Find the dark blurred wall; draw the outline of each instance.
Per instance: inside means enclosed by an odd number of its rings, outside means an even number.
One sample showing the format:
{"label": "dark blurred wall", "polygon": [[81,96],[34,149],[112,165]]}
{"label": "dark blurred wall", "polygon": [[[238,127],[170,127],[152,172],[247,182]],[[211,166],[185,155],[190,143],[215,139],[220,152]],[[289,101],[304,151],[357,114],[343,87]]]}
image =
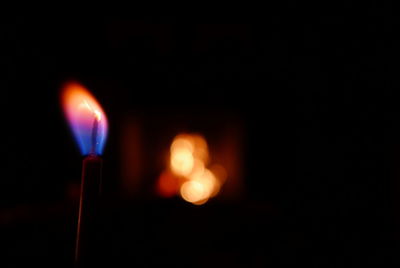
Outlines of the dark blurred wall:
{"label": "dark blurred wall", "polygon": [[[213,109],[217,113],[234,114],[240,121],[252,117],[252,101],[256,98],[258,81],[264,70],[264,61],[257,31],[250,24],[199,24],[184,18],[159,18],[143,19],[98,17],[94,18],[79,17],[71,19],[67,16],[60,15],[49,18],[18,17],[6,21],[2,26],[2,57],[6,70],[3,81],[2,113],[6,114],[4,125],[6,138],[2,139],[7,164],[3,170],[6,178],[1,181],[5,204],[31,200],[59,198],[68,182],[79,181],[79,154],[64,122],[59,103],[59,85],[69,79],[77,79],[93,91],[105,108],[110,119],[110,135],[106,153],[111,160],[111,172],[119,177],[118,150],[120,125],[124,116],[129,113],[140,116],[165,113],[173,116],[208,113],[211,117]],[[155,122],[146,124],[159,124]]]}
{"label": "dark blurred wall", "polygon": [[[215,208],[216,221],[233,227],[224,232],[219,245],[235,245],[222,252],[228,256],[240,256],[244,268],[247,258],[260,265],[271,263],[307,264],[319,267],[338,267],[368,264],[398,264],[398,208],[399,117],[398,68],[399,56],[398,19],[391,6],[383,3],[366,3],[360,6],[351,3],[340,5],[340,13],[329,13],[330,8],[319,10],[291,1],[283,9],[271,10],[257,20],[234,24],[224,17],[203,24],[190,17],[133,18],[66,16],[60,14],[42,19],[26,16],[5,20],[1,24],[0,57],[4,71],[0,74],[2,127],[1,151],[4,158],[0,178],[0,208],[9,208],[19,204],[64,200],[69,183],[79,183],[80,157],[63,119],[58,101],[59,84],[71,77],[80,80],[100,99],[110,119],[110,134],[105,156],[109,164],[105,172],[108,177],[120,176],[120,129],[126,115],[136,115],[142,118],[155,118],[162,113],[173,118],[185,110],[186,117],[202,113],[204,109],[232,115],[243,121],[243,173],[246,198],[239,203],[245,207]],[[160,212],[165,212],[163,220],[174,227],[176,223],[169,215],[180,215],[180,208],[164,209],[154,204],[152,212],[142,211],[140,215],[156,220]],[[147,122],[148,129],[158,124],[156,120]],[[153,236],[153,245],[160,245],[157,236]],[[219,211],[227,211],[227,221]],[[258,248],[253,241],[265,242]],[[138,222],[139,227],[147,230],[142,222]],[[194,226],[188,233],[196,233]],[[126,243],[120,247],[129,250]],[[215,212],[203,212],[211,216]]]}

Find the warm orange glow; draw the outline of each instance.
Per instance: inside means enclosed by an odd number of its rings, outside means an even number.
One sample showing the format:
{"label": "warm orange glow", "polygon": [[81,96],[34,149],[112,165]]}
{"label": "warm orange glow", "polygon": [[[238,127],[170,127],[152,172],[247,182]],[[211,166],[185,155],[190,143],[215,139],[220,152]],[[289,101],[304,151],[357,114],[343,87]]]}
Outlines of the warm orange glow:
{"label": "warm orange glow", "polygon": [[222,166],[215,165],[210,169],[206,168],[209,161],[209,154],[207,142],[203,137],[197,134],[179,134],[174,139],[170,148],[170,161],[169,163],[171,172],[168,178],[161,175],[158,184],[158,188],[163,189],[164,193],[159,192],[162,196],[173,195],[173,187],[174,183],[178,183],[179,190],[178,191],[183,199],[196,205],[200,205],[206,203],[210,198],[215,196],[220,190],[222,184],[226,177],[226,171]]}
{"label": "warm orange glow", "polygon": [[166,197],[171,197],[177,194],[179,190],[179,179],[175,177],[170,172],[164,171],[160,176],[157,183],[157,191],[161,196]]}
{"label": "warm orange glow", "polygon": [[227,177],[227,172],[223,166],[215,164],[210,167],[211,172],[221,181],[225,181]]}
{"label": "warm orange glow", "polygon": [[190,180],[181,185],[180,191],[181,195],[184,200],[194,204],[199,205],[204,204],[207,200],[207,190],[204,185],[197,181],[192,181]]}
{"label": "warm orange glow", "polygon": [[194,164],[194,159],[192,154],[191,151],[186,148],[179,148],[171,152],[171,156],[170,161],[172,171],[177,175],[181,176],[185,176],[190,174],[192,172]]}
{"label": "warm orange glow", "polygon": [[103,110],[100,105],[90,92],[81,85],[75,82],[70,82],[65,85],[62,92],[62,102],[65,114],[81,150],[83,154],[101,154],[103,149],[107,133],[107,128],[108,126],[107,119]]}
{"label": "warm orange glow", "polygon": [[195,148],[194,149],[194,144],[188,135],[178,135],[174,140],[171,146],[171,152],[173,152],[177,150],[186,149],[193,153]]}
{"label": "warm orange glow", "polygon": [[100,105],[90,92],[78,83],[70,83],[65,86],[63,94],[64,107],[66,108],[66,113],[72,116],[79,111],[83,115],[87,118],[87,117],[91,118],[95,117],[99,122],[102,118],[102,114],[105,113]]}
{"label": "warm orange glow", "polygon": [[202,199],[208,198],[214,196],[219,192],[220,184],[216,177],[214,175],[210,170],[206,169],[201,173],[198,173],[188,178],[192,181],[194,181],[202,185],[204,190],[204,195]]}
{"label": "warm orange glow", "polygon": [[203,137],[198,135],[180,134],[174,140],[171,146],[170,151],[170,163],[171,169],[176,175],[181,176],[188,176],[193,172],[199,167],[204,166],[208,159],[208,151],[207,144]]}
{"label": "warm orange glow", "polygon": [[195,149],[193,152],[194,157],[202,161],[206,164],[208,163],[209,157],[207,142],[206,141],[202,136],[198,135],[192,135],[191,138],[192,138],[192,142],[194,145]]}
{"label": "warm orange glow", "polygon": [[214,189],[211,195],[212,197],[218,194],[219,191],[222,185],[225,181],[227,177],[227,173],[225,169],[225,168],[220,165],[213,165],[210,169],[210,170],[214,177],[216,182],[214,186]]}
{"label": "warm orange glow", "polygon": [[193,167],[191,173],[186,177],[190,179],[191,178],[198,176],[198,175],[203,173],[205,169],[205,165],[204,162],[198,159],[195,159],[194,162]]}

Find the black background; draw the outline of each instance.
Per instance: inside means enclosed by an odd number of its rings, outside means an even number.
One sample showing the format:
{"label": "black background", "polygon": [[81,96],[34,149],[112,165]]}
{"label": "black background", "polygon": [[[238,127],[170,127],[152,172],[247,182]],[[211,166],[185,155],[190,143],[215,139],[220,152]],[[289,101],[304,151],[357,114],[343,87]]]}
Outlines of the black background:
{"label": "black background", "polygon": [[[71,78],[77,79],[93,90],[106,108],[111,126],[106,152],[110,160],[109,174],[117,174],[117,137],[113,133],[125,113],[149,114],[186,112],[195,114],[203,109],[233,114],[245,121],[245,197],[228,203],[211,203],[200,208],[167,201],[151,201],[123,202],[112,199],[104,224],[106,229],[106,253],[102,257],[111,262],[121,261],[141,267],[167,265],[190,267],[257,267],[306,264],[310,267],[354,267],[398,264],[398,195],[399,127],[398,88],[399,54],[398,21],[390,6],[368,5],[361,7],[343,6],[341,12],[331,15],[322,11],[309,16],[307,7],[291,4],[278,12],[267,13],[262,20],[236,23],[221,17],[207,21],[186,17],[95,17],[60,15],[38,19],[27,15],[7,20],[1,25],[1,63],[4,67],[1,83],[2,140],[0,145],[3,156],[0,185],[1,229],[4,263],[18,256],[35,256],[46,262],[56,256],[58,265],[70,265],[72,261],[76,206],[62,205],[53,208],[50,204],[64,203],[67,183],[79,181],[80,161],[78,152],[63,119],[58,97],[60,84]],[[194,100],[195,91],[201,91],[205,98]]]}

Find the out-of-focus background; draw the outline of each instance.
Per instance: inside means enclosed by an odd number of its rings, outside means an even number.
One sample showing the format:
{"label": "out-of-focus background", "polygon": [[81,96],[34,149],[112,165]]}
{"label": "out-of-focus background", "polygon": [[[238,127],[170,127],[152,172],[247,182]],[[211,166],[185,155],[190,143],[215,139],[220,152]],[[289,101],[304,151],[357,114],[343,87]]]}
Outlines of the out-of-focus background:
{"label": "out-of-focus background", "polygon": [[81,166],[82,158],[64,118],[59,96],[62,83],[73,79],[88,88],[102,105],[109,119],[109,135],[104,154],[104,216],[98,227],[103,234],[99,249],[99,262],[147,267],[167,265],[182,267],[259,267],[306,264],[310,267],[355,267],[398,263],[398,177],[399,123],[397,64],[399,55],[394,26],[396,22],[388,7],[367,6],[359,16],[346,7],[343,14],[304,16],[297,12],[306,8],[291,4],[278,12],[265,15],[262,21],[235,23],[227,18],[215,18],[204,21],[189,17],[134,17],[50,15],[46,17],[22,16],[2,20],[0,57],[4,70],[1,74],[2,159],[0,183],[0,262],[6,263],[31,258],[60,267],[72,266],[76,230]]}

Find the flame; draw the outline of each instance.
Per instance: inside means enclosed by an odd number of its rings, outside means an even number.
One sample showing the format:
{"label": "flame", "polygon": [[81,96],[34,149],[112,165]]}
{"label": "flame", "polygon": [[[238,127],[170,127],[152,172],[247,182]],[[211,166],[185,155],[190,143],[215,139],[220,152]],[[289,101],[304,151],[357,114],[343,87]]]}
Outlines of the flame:
{"label": "flame", "polygon": [[196,205],[201,205],[207,202],[208,200],[207,190],[204,185],[197,181],[192,181],[190,180],[184,183],[183,183],[180,189],[180,193],[183,199],[188,202],[192,203]]}
{"label": "flame", "polygon": [[108,124],[106,116],[101,106],[100,105],[90,92],[81,85],[75,82],[69,82],[63,87],[62,94],[62,103],[64,112],[71,129],[83,155],[87,155],[92,154],[97,155],[101,155],[104,148],[107,135]]}

